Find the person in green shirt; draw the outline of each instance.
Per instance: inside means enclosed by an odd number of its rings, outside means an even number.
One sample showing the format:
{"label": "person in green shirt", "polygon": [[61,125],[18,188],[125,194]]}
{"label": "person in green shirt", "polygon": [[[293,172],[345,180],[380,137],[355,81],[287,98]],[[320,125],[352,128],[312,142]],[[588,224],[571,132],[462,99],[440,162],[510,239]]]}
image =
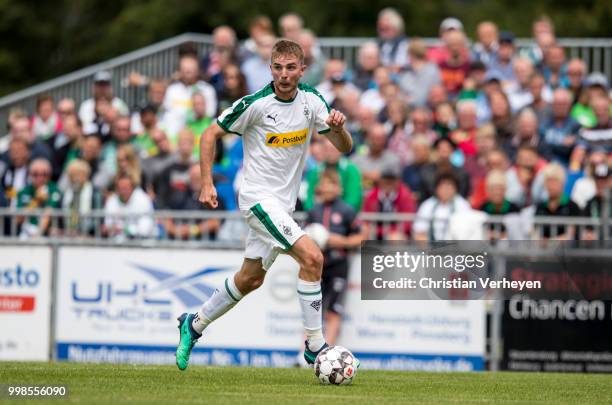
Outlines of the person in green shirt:
{"label": "person in green shirt", "polygon": [[204,97],[201,93],[197,92],[192,95],[192,110],[188,113],[186,125],[195,135],[195,140],[193,152],[193,157],[197,159],[199,158],[200,142],[200,138],[205,129],[211,125],[212,119],[206,115],[206,106]]}
{"label": "person in green shirt", "polygon": [[148,157],[158,155],[158,150],[156,145],[151,137],[151,133],[157,126],[157,109],[152,105],[147,105],[140,110],[139,114],[141,123],[143,128],[141,133],[137,133],[132,139],[132,143],[137,149],[141,158],[143,159]]}
{"label": "person in green shirt", "polygon": [[306,198],[303,204],[305,210],[311,209],[317,201],[316,200],[315,192],[322,172],[329,167],[334,167],[337,171],[340,177],[342,189],[341,199],[353,208],[360,213],[363,196],[361,174],[357,166],[344,156],[325,138],[322,139],[322,153],[323,161],[306,172],[306,179],[308,188]]}
{"label": "person in green shirt", "polygon": [[[45,159],[36,159],[30,163],[29,171],[30,183],[19,192],[17,198],[17,208],[26,210],[24,211],[48,208],[60,208],[62,196],[55,183],[51,181],[52,170],[51,163]],[[46,234],[51,224],[51,217],[49,213],[45,213],[40,216],[31,216],[24,224],[24,217],[20,217],[17,221],[23,224],[22,229],[22,235],[27,236],[34,236]]]}

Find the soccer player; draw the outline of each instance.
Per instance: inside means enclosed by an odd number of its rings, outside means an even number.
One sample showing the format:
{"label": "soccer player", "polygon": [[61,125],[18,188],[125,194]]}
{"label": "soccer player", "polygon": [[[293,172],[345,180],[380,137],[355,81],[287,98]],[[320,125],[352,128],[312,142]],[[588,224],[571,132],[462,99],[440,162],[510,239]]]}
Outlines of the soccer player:
{"label": "soccer player", "polygon": [[331,110],[316,89],[298,83],[305,70],[303,49],[296,42],[281,39],[273,47],[270,65],[273,81],[255,93],[239,99],[219,116],[216,122],[204,132],[201,142],[201,158],[202,188],[199,201],[212,208],[217,208],[217,192],[214,186],[211,171],[216,140],[227,133],[242,135],[244,148],[243,179],[239,191],[239,207],[249,227],[242,267],[235,275],[226,279],[223,287],[215,292],[195,314],[184,313],[179,318],[180,341],[176,353],[176,362],[179,369],[186,370],[192,349],[208,325],[231,309],[246,295],[262,285],[266,273],[280,252],[291,255],[300,265],[297,289],[306,335],[304,358],[312,365],[318,353],[327,346],[322,332],[321,299],[321,277],[323,258],[321,250],[304,232],[292,218],[309,143],[315,131],[326,136],[339,151],[346,153],[352,149],[352,140],[344,125],[346,118],[340,111]]}

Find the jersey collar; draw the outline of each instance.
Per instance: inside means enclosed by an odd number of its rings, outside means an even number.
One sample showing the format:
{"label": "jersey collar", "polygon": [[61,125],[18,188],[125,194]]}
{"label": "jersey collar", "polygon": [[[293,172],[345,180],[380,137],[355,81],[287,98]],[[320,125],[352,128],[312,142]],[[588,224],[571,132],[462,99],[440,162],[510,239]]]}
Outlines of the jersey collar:
{"label": "jersey collar", "polygon": [[280,98],[276,95],[276,91],[273,80],[270,84],[271,85],[275,95],[274,98],[275,99],[280,102],[285,103],[292,103],[296,98],[299,91],[299,88],[296,88],[296,92],[294,97],[288,100],[285,100]]}

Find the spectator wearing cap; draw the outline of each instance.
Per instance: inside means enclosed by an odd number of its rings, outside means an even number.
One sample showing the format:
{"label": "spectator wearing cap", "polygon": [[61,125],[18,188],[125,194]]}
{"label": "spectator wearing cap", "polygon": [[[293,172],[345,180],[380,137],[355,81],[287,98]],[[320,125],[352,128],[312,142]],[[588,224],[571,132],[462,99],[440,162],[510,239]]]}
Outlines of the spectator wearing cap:
{"label": "spectator wearing cap", "polygon": [[595,126],[597,122],[597,119],[591,107],[591,100],[600,97],[608,97],[609,85],[608,80],[604,74],[597,72],[593,72],[586,78],[583,89],[577,101],[573,107],[571,113],[572,117],[584,128],[589,128]]}
{"label": "spectator wearing cap", "polygon": [[466,38],[463,31],[454,29],[444,34],[446,50],[445,56],[438,61],[438,66],[440,70],[441,80],[447,91],[450,98],[453,99],[457,96],[463,87],[463,83],[469,73],[470,67],[469,51],[466,45]]}
{"label": "spectator wearing cap", "polygon": [[508,97],[513,114],[526,107],[534,101],[529,87],[530,79],[535,71],[532,63],[529,59],[522,57],[514,58],[513,64],[514,80],[507,83],[504,89]]}
{"label": "spectator wearing cap", "polygon": [[463,168],[456,166],[451,163],[452,156],[457,152],[457,146],[449,137],[440,137],[434,144],[434,161],[421,169],[422,180],[422,190],[420,198],[421,202],[435,194],[435,190],[436,178],[439,172],[453,172],[457,183],[457,190],[460,195],[467,197],[470,193],[470,180],[467,174]]}
{"label": "spectator wearing cap", "polygon": [[103,227],[103,233],[109,237],[121,241],[128,239],[135,239],[152,237],[154,233],[153,206],[152,202],[148,195],[134,182],[134,178],[128,174],[120,174],[115,181],[115,192],[107,199],[104,207],[105,215]]}
{"label": "spectator wearing cap", "polygon": [[[368,193],[365,198],[363,212],[384,213],[407,214],[416,212],[416,201],[409,188],[400,181],[400,172],[398,167],[394,168],[390,167],[383,171],[378,182]],[[406,240],[410,238],[412,222],[408,221],[396,222],[377,223],[375,226],[375,236],[377,240]],[[368,234],[372,234],[370,228],[373,224],[367,224]]]}
{"label": "spectator wearing cap", "polygon": [[[464,27],[459,19],[452,17],[448,17],[441,22],[439,29],[439,34],[440,42],[435,46],[428,48],[427,55],[427,59],[433,63],[437,64],[438,66],[445,60],[449,59],[448,39],[448,35],[450,32],[457,31],[464,33]],[[469,50],[467,47],[463,49],[464,54],[463,58],[470,59]]]}
{"label": "spectator wearing cap", "polygon": [[357,65],[354,73],[352,82],[362,91],[364,91],[375,86],[373,77],[375,69],[381,65],[380,58],[380,52],[377,44],[373,41],[367,41],[359,47],[357,58]]}
{"label": "spectator wearing cap", "polygon": [[179,58],[179,79],[170,85],[166,91],[163,104],[165,112],[162,122],[164,128],[170,138],[174,137],[186,124],[187,113],[192,109],[192,97],[194,93],[201,93],[204,97],[206,101],[206,114],[211,117],[216,115],[217,109],[217,98],[215,90],[212,86],[204,81],[199,79],[199,67],[197,57],[192,54],[186,54]]}
{"label": "spectator wearing cap", "polygon": [[[482,78],[482,83],[479,90],[476,94],[475,100],[477,108],[478,125],[482,125],[491,121],[491,113],[490,100],[492,93],[502,91],[501,78],[496,72],[486,71]],[[465,94],[464,89],[461,93]]]}
{"label": "spectator wearing cap", "polygon": [[399,80],[400,89],[408,95],[408,103],[413,106],[422,107],[426,105],[428,96],[432,87],[437,84],[441,83],[440,71],[437,65],[428,61],[426,57],[426,47],[423,41],[419,39],[412,39],[408,48],[409,56],[409,62],[407,68],[400,73]]}
{"label": "spectator wearing cap", "polygon": [[12,206],[16,206],[17,196],[20,191],[25,188],[28,183],[28,172],[31,153],[30,146],[24,138],[14,138],[10,141],[8,151],[0,156],[0,180],[1,184],[0,188],[4,193],[4,198],[7,205]]}
{"label": "spectator wearing cap", "polygon": [[96,109],[95,107],[97,99],[104,99],[121,115],[127,115],[129,112],[127,105],[123,100],[113,95],[112,80],[112,74],[108,71],[98,71],[93,78],[93,93],[92,97],[82,102],[79,108],[78,115],[84,128],[90,127],[94,122],[96,118]]}
{"label": "spectator wearing cap", "polygon": [[571,94],[567,89],[560,88],[554,91],[551,107],[552,114],[540,127],[543,142],[547,152],[547,156],[549,160],[556,161],[567,167],[569,162],[572,151],[576,143],[578,131],[580,126],[570,115],[572,104]]}
{"label": "spectator wearing cap", "polygon": [[408,40],[404,33],[404,21],[402,17],[396,9],[389,7],[383,9],[379,12],[377,22],[378,44],[380,52],[380,60],[382,65],[388,67],[392,72],[397,73],[402,69],[408,65]]}
{"label": "spectator wearing cap", "polygon": [[514,42],[515,38],[513,33],[509,32],[502,32],[499,37],[499,47],[496,58],[489,64],[489,70],[497,73],[501,79],[503,85],[506,87],[507,83],[515,81],[515,77],[513,69],[513,62],[515,54],[515,47]]}
{"label": "spectator wearing cap", "polygon": [[[611,209],[612,208],[610,194],[610,189],[612,189],[612,184],[610,184],[610,174],[611,170],[607,163],[600,163],[593,167],[593,171],[592,175],[594,179],[596,191],[595,194],[587,203],[584,211],[586,216],[595,219],[600,219],[604,217],[605,214],[610,215]],[[581,236],[582,239],[587,240],[594,240],[598,237],[592,228],[586,228]],[[604,235],[600,234],[598,239],[603,240]]]}
{"label": "spectator wearing cap", "polygon": [[[535,213],[536,216],[557,217],[576,217],[581,215],[579,207],[564,194],[566,175],[564,168],[560,165],[556,163],[552,163],[543,169],[544,186],[548,197],[537,205]],[[559,225],[540,225],[541,229],[536,228],[535,231],[545,239],[570,240],[574,238],[575,230],[573,226]]]}
{"label": "spectator wearing cap", "polygon": [[444,170],[436,174],[434,195],[425,200],[418,209],[413,227],[414,240],[423,240],[436,241],[449,239],[449,224],[451,217],[455,214],[463,212],[467,212],[471,210],[469,203],[462,197],[458,194],[459,182],[452,172]]}
{"label": "spectator wearing cap", "polygon": [[[52,169],[51,164],[48,160],[42,159],[35,159],[30,163],[29,170],[30,183],[26,186],[18,193],[17,200],[17,207],[27,211],[32,210],[58,208],[61,206],[62,195],[55,183],[51,181]],[[51,225],[51,216],[47,211],[38,216],[31,216],[25,222],[22,216],[17,222],[23,223],[21,233],[23,237],[41,236],[47,234]]]}
{"label": "spectator wearing cap", "polygon": [[34,136],[43,140],[46,140],[55,134],[61,132],[62,126],[62,122],[58,114],[55,110],[55,105],[53,97],[49,95],[38,96],[36,103],[36,114],[33,115],[31,121],[31,125]]}
{"label": "spectator wearing cap", "polygon": [[327,138],[323,137],[320,143],[321,162],[311,167],[306,173],[307,189],[306,198],[303,203],[303,208],[308,211],[314,206],[316,190],[322,173],[329,168],[335,169],[340,178],[342,192],[340,198],[357,212],[361,210],[363,195],[362,183],[360,170],[357,165],[340,153]]}
{"label": "spectator wearing cap", "polygon": [[387,144],[387,131],[383,125],[376,123],[367,129],[366,142],[369,150],[366,154],[354,156],[352,160],[359,169],[361,173],[363,182],[363,188],[367,191],[371,189],[380,178],[381,174],[385,171],[392,170],[399,170],[400,166],[400,160],[398,156],[386,148]]}
{"label": "spectator wearing cap", "polygon": [[565,58],[565,52],[561,46],[557,45],[554,45],[549,47],[545,54],[542,72],[546,80],[546,83],[553,89],[560,87],[566,88],[569,87],[569,80],[567,74],[567,66]]}
{"label": "spectator wearing cap", "polygon": [[479,23],[477,29],[477,34],[478,40],[472,47],[472,60],[481,62],[487,67],[491,62],[497,58],[497,53],[499,45],[499,39],[498,28],[496,24],[490,21],[484,21]]}

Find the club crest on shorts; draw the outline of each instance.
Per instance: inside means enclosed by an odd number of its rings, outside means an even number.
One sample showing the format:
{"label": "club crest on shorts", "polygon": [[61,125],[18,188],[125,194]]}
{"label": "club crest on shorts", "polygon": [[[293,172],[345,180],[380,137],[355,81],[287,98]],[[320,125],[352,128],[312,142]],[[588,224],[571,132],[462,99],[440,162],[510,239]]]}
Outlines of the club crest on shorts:
{"label": "club crest on shorts", "polygon": [[292,231],[290,227],[284,224],[282,224],[283,233],[288,236],[292,236]]}

